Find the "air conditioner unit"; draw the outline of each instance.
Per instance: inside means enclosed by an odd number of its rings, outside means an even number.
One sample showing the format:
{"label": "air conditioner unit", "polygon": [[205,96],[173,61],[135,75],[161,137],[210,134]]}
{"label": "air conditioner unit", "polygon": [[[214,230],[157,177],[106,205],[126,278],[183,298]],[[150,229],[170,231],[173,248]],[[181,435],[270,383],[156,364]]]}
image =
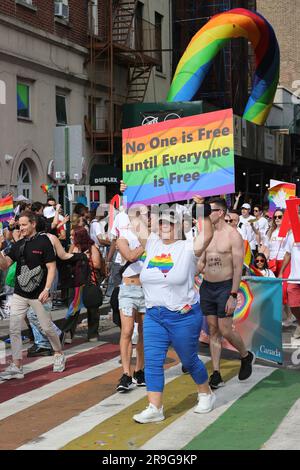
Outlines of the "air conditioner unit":
{"label": "air conditioner unit", "polygon": [[54,12],[55,16],[67,19],[69,18],[69,6],[61,2],[55,2],[54,7]]}

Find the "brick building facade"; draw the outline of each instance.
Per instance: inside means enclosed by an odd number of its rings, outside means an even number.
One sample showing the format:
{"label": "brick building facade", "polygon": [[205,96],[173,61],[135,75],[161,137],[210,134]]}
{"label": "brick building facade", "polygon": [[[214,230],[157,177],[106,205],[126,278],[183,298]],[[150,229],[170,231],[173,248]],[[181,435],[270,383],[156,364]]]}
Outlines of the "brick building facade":
{"label": "brick building facade", "polygon": [[300,28],[299,16],[300,14],[300,2],[297,0],[257,0],[257,11],[263,15],[272,25],[274,29],[280,46],[281,60],[280,85],[285,87],[291,91],[299,90],[299,84],[293,83],[300,80],[300,50],[299,46]]}

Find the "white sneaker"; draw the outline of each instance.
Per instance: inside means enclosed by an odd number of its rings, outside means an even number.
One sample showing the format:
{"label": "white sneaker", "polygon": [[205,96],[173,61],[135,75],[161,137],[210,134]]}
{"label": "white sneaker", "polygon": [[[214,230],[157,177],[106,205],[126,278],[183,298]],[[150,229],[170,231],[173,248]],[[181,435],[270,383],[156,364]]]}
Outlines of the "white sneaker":
{"label": "white sneaker", "polygon": [[141,423],[146,423],[163,421],[165,418],[163,412],[163,406],[159,409],[154,406],[154,405],[150,403],[148,407],[143,411],[140,413],[133,416],[133,418],[136,422]]}
{"label": "white sneaker", "polygon": [[211,394],[202,393],[198,393],[198,403],[194,410],[195,413],[207,413],[213,410],[215,404],[216,398],[216,396],[212,391]]}
{"label": "white sneaker", "polygon": [[66,359],[64,354],[56,354],[54,355],[53,372],[63,372],[65,369]]}
{"label": "white sneaker", "polygon": [[297,325],[297,326],[293,334],[293,338],[296,339],[300,339],[300,325]]}
{"label": "white sneaker", "polygon": [[23,369],[21,366],[20,368],[18,367],[13,363],[11,363],[4,371],[0,373],[0,379],[2,380],[19,379],[23,379],[24,377]]}

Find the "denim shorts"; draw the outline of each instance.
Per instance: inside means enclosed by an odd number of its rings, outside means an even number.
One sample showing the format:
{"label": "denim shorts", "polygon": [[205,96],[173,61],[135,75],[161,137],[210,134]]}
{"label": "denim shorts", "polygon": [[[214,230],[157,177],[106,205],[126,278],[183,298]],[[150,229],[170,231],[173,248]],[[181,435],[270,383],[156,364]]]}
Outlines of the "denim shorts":
{"label": "denim shorts", "polygon": [[145,302],[143,290],[141,286],[133,285],[127,285],[121,284],[119,292],[119,308],[125,316],[129,316],[129,317],[133,316],[133,309],[141,313],[145,313],[146,309],[145,306]]}

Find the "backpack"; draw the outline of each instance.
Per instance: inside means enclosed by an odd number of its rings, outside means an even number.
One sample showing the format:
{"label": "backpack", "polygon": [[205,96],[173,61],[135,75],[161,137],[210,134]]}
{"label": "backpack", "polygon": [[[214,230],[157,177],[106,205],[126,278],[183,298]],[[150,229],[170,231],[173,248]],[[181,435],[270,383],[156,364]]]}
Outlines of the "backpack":
{"label": "backpack", "polygon": [[90,267],[88,257],[83,253],[74,253],[72,258],[66,261],[61,261],[58,266],[60,283],[64,288],[72,288],[79,287],[87,283],[90,275]]}

